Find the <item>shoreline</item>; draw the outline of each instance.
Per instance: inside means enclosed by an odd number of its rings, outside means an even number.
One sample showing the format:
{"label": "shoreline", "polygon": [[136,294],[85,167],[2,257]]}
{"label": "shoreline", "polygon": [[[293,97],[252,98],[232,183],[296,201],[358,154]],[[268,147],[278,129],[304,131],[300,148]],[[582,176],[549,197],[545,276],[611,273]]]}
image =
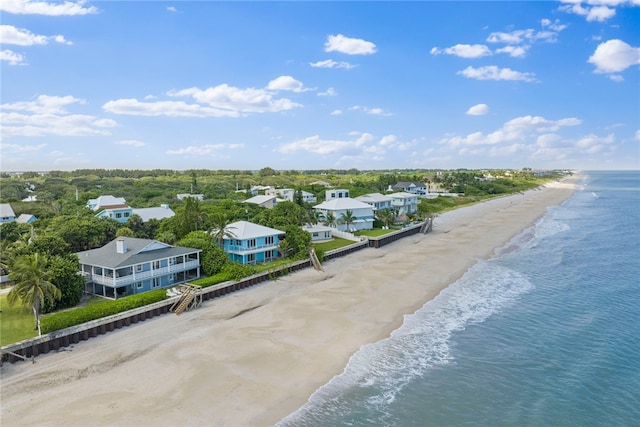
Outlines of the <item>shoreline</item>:
{"label": "shoreline", "polygon": [[535,223],[550,206],[559,204],[570,197],[580,176],[576,176],[519,194],[499,198],[447,212],[436,218],[432,233],[410,236],[379,249],[367,249],[324,263],[324,272],[308,269],[207,302],[194,311],[151,319],[74,346],[66,351],[39,356],[34,363],[5,364],[1,369],[2,421],[10,425],[166,425],[267,426],[275,424],[304,405],[316,390],[342,372],[352,355],[363,345],[386,338],[403,324],[404,315],[413,313],[459,278],[480,259],[491,258],[515,236]]}

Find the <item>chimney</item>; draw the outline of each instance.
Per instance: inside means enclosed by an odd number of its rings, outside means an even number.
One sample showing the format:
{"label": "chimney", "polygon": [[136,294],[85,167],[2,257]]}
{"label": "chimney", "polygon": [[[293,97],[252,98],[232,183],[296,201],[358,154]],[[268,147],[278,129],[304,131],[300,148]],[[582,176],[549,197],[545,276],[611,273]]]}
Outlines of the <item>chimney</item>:
{"label": "chimney", "polygon": [[127,252],[126,243],[124,239],[118,239],[116,242],[116,252],[122,254],[126,253]]}

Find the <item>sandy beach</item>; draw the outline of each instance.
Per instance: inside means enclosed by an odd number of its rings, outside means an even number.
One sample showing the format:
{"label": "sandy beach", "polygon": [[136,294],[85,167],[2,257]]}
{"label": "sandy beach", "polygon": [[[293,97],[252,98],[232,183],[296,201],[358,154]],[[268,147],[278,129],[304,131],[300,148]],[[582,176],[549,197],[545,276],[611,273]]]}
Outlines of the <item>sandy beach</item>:
{"label": "sandy beach", "polygon": [[575,177],[521,194],[495,199],[438,216],[431,234],[411,236],[379,249],[368,249],[325,263],[323,272],[308,269],[204,303],[200,308],[180,315],[167,315],[145,321],[75,345],[63,351],[39,356],[34,363],[4,364],[1,369],[1,422],[3,426],[248,426],[271,426],[302,406],[313,392],[343,370],[349,359],[361,346],[387,337],[403,323],[403,316],[414,312],[461,276],[479,259],[490,258],[516,235],[539,219],[549,206],[559,204],[571,195],[579,177]]}

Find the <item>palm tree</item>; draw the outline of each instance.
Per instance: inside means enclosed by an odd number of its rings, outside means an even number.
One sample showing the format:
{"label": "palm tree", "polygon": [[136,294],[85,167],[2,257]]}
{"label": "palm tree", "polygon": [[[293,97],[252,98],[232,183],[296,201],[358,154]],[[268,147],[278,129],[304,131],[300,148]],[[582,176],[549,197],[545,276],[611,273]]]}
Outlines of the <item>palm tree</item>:
{"label": "palm tree", "polygon": [[385,227],[389,228],[388,227],[390,222],[393,222],[395,219],[395,213],[390,209],[384,209],[379,211],[378,211],[376,216],[380,221],[384,223]]}
{"label": "palm tree", "polygon": [[333,227],[335,224],[336,219],[333,213],[332,212],[328,212],[325,217],[325,222],[324,220],[325,225],[330,226],[328,227]]}
{"label": "palm tree", "polygon": [[224,213],[220,212],[216,212],[212,217],[212,223],[213,227],[210,233],[212,237],[221,248],[224,246],[224,238],[235,238],[236,236],[231,229],[236,227],[229,227],[230,221]]}
{"label": "palm tree", "polygon": [[50,282],[53,275],[51,271],[47,269],[48,258],[38,253],[34,253],[20,258],[13,264],[11,272],[9,276],[14,286],[7,296],[7,301],[10,305],[14,305],[19,299],[24,306],[31,306],[35,320],[35,329],[38,330],[38,335],[41,336],[40,319],[40,309],[46,300],[51,300],[60,299],[62,295],[60,289]]}
{"label": "palm tree", "polygon": [[347,232],[350,228],[350,224],[353,224],[356,219],[356,218],[351,210],[346,210],[345,212],[341,214],[341,218],[340,219],[342,223],[346,224]]}

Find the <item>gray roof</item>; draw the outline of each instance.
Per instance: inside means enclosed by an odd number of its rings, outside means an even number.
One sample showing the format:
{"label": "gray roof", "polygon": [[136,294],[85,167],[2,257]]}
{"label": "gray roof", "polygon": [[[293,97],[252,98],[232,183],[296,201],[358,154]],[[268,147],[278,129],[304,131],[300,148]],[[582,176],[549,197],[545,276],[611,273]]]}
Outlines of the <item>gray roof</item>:
{"label": "gray roof", "polygon": [[387,196],[380,193],[370,193],[355,198],[355,199],[366,203],[368,202],[372,203],[377,202],[391,201],[392,197]]}
{"label": "gray roof", "polygon": [[141,217],[144,223],[152,219],[157,219],[159,220],[172,217],[175,215],[174,211],[168,207],[153,207],[149,208],[134,208],[132,213]]}
{"label": "gray roof", "polygon": [[6,203],[2,203],[1,205],[0,203],[0,217],[15,217],[15,214],[10,204]]}
{"label": "gray roof", "polygon": [[111,195],[104,195],[94,199],[88,199],[87,205],[95,211],[108,206],[122,205],[126,204],[126,200],[123,198],[118,198]]}
{"label": "gray roof", "polygon": [[21,214],[16,220],[17,223],[29,223],[29,221],[33,221],[37,219],[36,218],[34,215],[30,214]]}
{"label": "gray roof", "polygon": [[[202,252],[198,249],[172,246],[165,243],[154,240],[129,237],[119,237],[100,248],[77,253],[80,263],[84,264],[104,267],[109,268],[120,268],[148,262],[160,259],[178,256],[196,252]],[[117,240],[123,240],[125,244],[126,250],[124,253],[117,253]]]}
{"label": "gray roof", "polygon": [[371,209],[372,207],[368,204],[358,200],[350,198],[337,198],[335,199],[331,199],[313,207],[316,209],[333,210],[343,210],[358,209],[367,208]]}
{"label": "gray roof", "polygon": [[274,199],[276,199],[276,195],[258,195],[244,201],[244,203],[251,203],[261,205]]}

